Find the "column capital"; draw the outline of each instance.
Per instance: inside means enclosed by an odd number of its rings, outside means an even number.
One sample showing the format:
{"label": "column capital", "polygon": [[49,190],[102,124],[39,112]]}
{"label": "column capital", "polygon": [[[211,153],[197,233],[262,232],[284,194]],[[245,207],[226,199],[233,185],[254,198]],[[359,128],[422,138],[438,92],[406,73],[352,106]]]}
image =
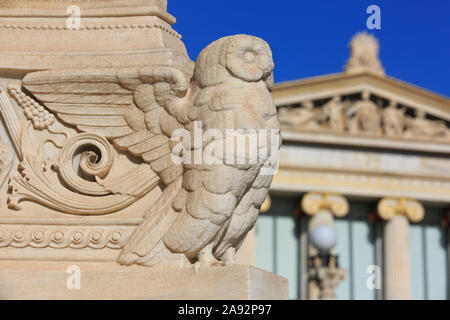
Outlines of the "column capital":
{"label": "column capital", "polygon": [[425,212],[423,205],[418,201],[413,199],[401,198],[389,197],[385,197],[378,202],[377,210],[380,217],[384,220],[389,221],[397,215],[403,215],[407,217],[410,222],[420,222],[424,218]]}
{"label": "column capital", "polygon": [[309,215],[312,216],[316,214],[322,210],[327,210],[331,212],[335,217],[343,217],[347,214],[349,210],[349,206],[348,202],[346,198],[342,196],[337,194],[321,193],[316,193],[312,192],[304,195],[301,201],[301,207],[304,212]]}

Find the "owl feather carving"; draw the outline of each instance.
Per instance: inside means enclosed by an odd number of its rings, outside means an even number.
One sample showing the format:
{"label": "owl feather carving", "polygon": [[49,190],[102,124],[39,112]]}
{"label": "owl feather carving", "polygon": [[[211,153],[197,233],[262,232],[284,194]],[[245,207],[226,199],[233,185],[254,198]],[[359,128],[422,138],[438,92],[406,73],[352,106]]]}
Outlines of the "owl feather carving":
{"label": "owl feather carving", "polygon": [[[141,223],[125,245],[118,259],[119,263],[125,265],[137,264],[151,266],[163,261],[170,253],[183,254],[191,261],[204,266],[219,263],[234,264],[236,250],[240,247],[246,235],[253,227],[272,180],[272,175],[263,174],[262,169],[276,165],[270,152],[255,163],[227,164],[227,151],[216,155],[219,161],[211,164],[174,163],[173,158],[176,152],[171,138],[175,130],[183,129],[192,133],[200,123],[202,130],[214,129],[224,133],[226,129],[276,130],[280,128],[270,91],[273,84],[273,63],[270,48],[263,40],[251,36],[239,35],[223,38],[213,43],[203,50],[197,59],[193,76],[190,82],[181,71],[168,67],[149,67],[132,69],[64,70],[38,72],[27,75],[23,81],[23,86],[64,122],[74,126],[80,131],[98,134],[107,138],[120,150],[141,158],[160,177],[163,193],[156,203],[149,209]],[[187,152],[194,152],[195,147],[191,147]]]}

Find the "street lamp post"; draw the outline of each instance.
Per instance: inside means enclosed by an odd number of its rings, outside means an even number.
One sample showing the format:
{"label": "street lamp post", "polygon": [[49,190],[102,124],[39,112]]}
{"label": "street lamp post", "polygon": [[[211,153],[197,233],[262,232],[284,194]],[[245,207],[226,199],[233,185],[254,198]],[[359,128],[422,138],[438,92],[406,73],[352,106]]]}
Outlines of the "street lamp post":
{"label": "street lamp post", "polygon": [[346,277],[346,270],[338,268],[338,256],[334,254],[333,250],[337,241],[337,236],[334,227],[334,217],[344,217],[348,213],[349,207],[347,200],[343,197],[339,195],[335,195],[315,193],[308,193],[301,200],[302,211],[310,216],[308,224],[309,241],[308,296],[309,300],[326,300],[335,299],[335,287]]}
{"label": "street lamp post", "polygon": [[338,256],[332,253],[332,249],[335,247],[337,238],[336,236],[336,232],[332,227],[325,225],[320,225],[311,232],[310,237],[310,242],[318,251],[317,255],[310,257],[309,266],[309,273],[310,281],[314,281],[319,289],[319,300],[333,300],[336,298],[335,291],[335,287],[346,277],[346,270],[339,268],[338,261]]}

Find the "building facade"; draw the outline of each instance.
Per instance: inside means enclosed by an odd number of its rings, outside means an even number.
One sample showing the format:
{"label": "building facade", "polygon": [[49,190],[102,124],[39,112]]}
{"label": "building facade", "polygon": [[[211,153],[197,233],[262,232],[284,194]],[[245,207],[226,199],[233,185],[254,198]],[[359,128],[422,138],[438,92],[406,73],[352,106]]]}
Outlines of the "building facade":
{"label": "building facade", "polygon": [[[280,153],[280,166],[271,189],[270,196],[256,227],[246,244],[255,250],[255,265],[287,277],[290,283],[290,299],[449,299],[449,243],[448,214],[450,205],[450,99],[396,79],[387,76],[378,57],[378,42],[370,35],[361,32],[353,38],[350,44],[350,57],[343,73],[334,74],[278,84],[272,93],[279,111],[283,142]],[[333,230],[338,242],[327,256],[334,258],[321,265],[314,258],[320,253],[310,242],[313,230],[322,224]]]}

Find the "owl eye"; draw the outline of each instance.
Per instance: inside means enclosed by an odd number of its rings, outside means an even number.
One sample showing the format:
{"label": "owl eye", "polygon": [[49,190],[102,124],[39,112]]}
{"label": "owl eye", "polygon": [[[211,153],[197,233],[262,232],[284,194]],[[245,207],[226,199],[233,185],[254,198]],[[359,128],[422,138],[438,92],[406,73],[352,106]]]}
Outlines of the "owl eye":
{"label": "owl eye", "polygon": [[247,82],[257,82],[261,80],[272,71],[272,67],[273,63],[268,49],[268,45],[264,42],[261,39],[249,36],[237,36],[233,38],[229,38],[225,51],[226,53],[225,57],[226,59],[225,63],[227,68],[231,75]]}
{"label": "owl eye", "polygon": [[247,51],[244,55],[243,57],[245,62],[250,63],[254,62],[256,58],[256,57],[255,53],[251,52],[252,51]]}

